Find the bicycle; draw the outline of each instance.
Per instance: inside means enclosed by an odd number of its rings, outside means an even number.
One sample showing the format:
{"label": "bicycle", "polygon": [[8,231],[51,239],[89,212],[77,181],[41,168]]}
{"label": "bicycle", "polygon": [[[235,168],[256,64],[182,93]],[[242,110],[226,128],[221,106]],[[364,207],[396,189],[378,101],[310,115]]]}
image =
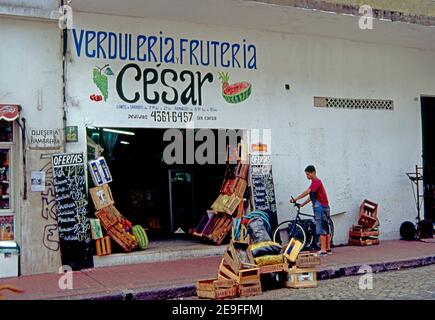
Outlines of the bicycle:
{"label": "bicycle", "polygon": [[[294,206],[297,207],[297,212],[295,220],[287,220],[280,223],[275,230],[273,234],[273,241],[281,244],[282,245],[289,243],[292,238],[294,238],[302,242],[303,244],[302,250],[313,247],[314,242],[319,248],[319,240],[316,236],[316,229],[314,221],[314,215],[312,215],[300,212],[300,204],[294,202]],[[333,241],[334,230],[334,225],[329,215],[326,220],[328,225],[327,227],[331,236],[331,245]],[[310,217],[311,219],[302,220],[300,216]]]}

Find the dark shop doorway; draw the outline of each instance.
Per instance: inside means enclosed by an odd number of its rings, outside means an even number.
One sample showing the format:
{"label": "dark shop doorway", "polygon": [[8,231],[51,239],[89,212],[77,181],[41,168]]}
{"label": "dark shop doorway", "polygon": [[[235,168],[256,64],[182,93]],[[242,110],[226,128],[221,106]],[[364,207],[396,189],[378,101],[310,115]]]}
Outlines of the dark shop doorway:
{"label": "dark shop doorway", "polygon": [[426,220],[435,221],[435,97],[421,97],[422,130],[423,154],[423,171],[424,193],[424,216]]}
{"label": "dark shop doorway", "polygon": [[[221,187],[227,164],[219,164],[218,158],[222,152],[218,147],[218,130],[212,129],[215,139],[215,164],[187,164],[186,160],[181,164],[166,164],[163,156],[165,148],[171,143],[163,140],[163,135],[167,129],[117,128],[96,128],[90,126],[87,130],[88,140],[88,159],[92,158],[96,149],[100,148],[105,149],[101,154],[106,160],[112,175],[113,180],[110,184],[115,206],[125,218],[131,221],[133,225],[139,224],[144,227],[150,240],[157,239],[169,239],[190,238],[189,230],[196,226],[215,200]],[[195,134],[195,129],[179,129],[182,133],[184,141],[183,146],[184,159],[186,159],[186,133],[190,130]],[[204,141],[195,141],[195,150]]]}

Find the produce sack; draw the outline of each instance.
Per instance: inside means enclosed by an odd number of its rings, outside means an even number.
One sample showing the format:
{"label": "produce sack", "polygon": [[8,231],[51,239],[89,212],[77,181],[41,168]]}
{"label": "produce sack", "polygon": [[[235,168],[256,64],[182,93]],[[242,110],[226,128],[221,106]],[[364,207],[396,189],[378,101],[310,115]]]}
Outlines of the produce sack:
{"label": "produce sack", "polygon": [[281,247],[278,243],[271,241],[262,241],[264,242],[255,243],[249,246],[249,248],[251,251],[253,256],[255,257],[259,257],[269,255],[275,255],[280,254],[282,248]]}
{"label": "produce sack", "polygon": [[255,258],[254,259],[256,264],[259,266],[271,265],[283,263],[283,255],[281,254],[277,255],[268,255]]}
{"label": "produce sack", "polygon": [[248,233],[253,243],[257,243],[267,241],[271,241],[271,238],[265,227],[263,220],[259,217],[256,217],[250,220],[250,221],[247,225]]}

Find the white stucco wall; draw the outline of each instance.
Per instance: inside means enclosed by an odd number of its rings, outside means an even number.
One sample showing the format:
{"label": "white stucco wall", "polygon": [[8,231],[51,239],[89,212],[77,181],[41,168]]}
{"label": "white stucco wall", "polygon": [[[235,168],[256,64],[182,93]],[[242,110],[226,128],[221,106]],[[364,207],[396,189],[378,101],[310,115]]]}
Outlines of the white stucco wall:
{"label": "white stucco wall", "polygon": [[[0,42],[2,46],[0,53],[0,103],[18,104],[22,106],[22,115],[26,120],[27,130],[26,134],[28,140],[31,129],[62,129],[62,72],[60,42],[60,31],[56,21],[33,21],[0,17]],[[36,150],[27,148],[27,166],[26,170],[28,185],[28,199],[23,201],[23,176],[22,153],[17,150],[14,166],[20,167],[20,171],[16,171],[15,178],[15,193],[18,203],[15,208],[16,220],[16,239],[21,248],[21,274],[28,274],[57,271],[60,265],[60,260],[53,197],[50,190],[50,175],[51,159],[41,159],[42,155],[59,151],[59,149]],[[44,170],[47,175],[47,187],[45,193],[30,191],[30,172]],[[38,90],[40,93],[38,100]]]}
{"label": "white stucco wall", "polygon": [[[99,15],[75,14],[75,28],[99,31],[125,32],[134,34],[158,35],[161,30],[164,35],[179,39],[217,40],[241,43],[243,39],[257,46],[257,70],[229,69],[183,65],[159,66],[182,70],[213,72],[215,83],[206,85],[203,95],[203,106],[216,108],[217,121],[195,121],[195,127],[261,129],[272,128],[273,167],[279,222],[288,217],[290,195],[300,194],[308,185],[303,170],[308,163],[317,166],[319,177],[324,181],[330,200],[332,213],[346,210],[347,214],[335,217],[336,243],[346,243],[349,226],[357,222],[357,210],[361,202],[366,198],[378,203],[381,226],[381,239],[399,239],[399,225],[405,220],[414,221],[416,211],[410,183],[405,173],[413,170],[415,164],[421,164],[420,102],[415,100],[422,94],[435,94],[435,52],[388,45],[378,45],[353,41],[302,35],[283,34],[176,22],[126,18]],[[68,125],[79,125],[80,142],[66,145],[68,151],[85,151],[85,125],[127,127],[168,127],[181,125],[155,123],[151,120],[127,120],[128,111],[116,109],[116,105],[123,103],[116,94],[114,84],[116,75],[128,61],[79,58],[73,48],[68,67],[67,97],[69,106]],[[313,108],[313,96],[385,99],[394,99],[394,111]],[[227,104],[220,95],[220,86],[217,76],[217,71],[229,71],[230,82],[249,81],[252,85],[252,95],[245,102],[234,105]],[[109,81],[109,98],[107,102],[91,102],[89,96],[99,91],[92,81],[92,67],[109,64],[115,74]],[[140,89],[140,84],[127,79],[125,87]],[[141,68],[157,66],[151,64],[136,62]],[[283,89],[286,83],[291,85],[290,92]],[[147,104],[141,99],[137,104]],[[132,113],[151,113],[145,111]]]}

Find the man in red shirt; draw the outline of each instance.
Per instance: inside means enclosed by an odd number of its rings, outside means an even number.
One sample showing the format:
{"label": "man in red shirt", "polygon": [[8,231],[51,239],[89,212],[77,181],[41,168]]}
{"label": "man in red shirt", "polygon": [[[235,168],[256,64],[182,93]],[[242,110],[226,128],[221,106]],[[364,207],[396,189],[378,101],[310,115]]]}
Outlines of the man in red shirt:
{"label": "man in red shirt", "polygon": [[310,202],[312,202],[316,225],[316,234],[320,239],[320,250],[319,255],[331,254],[329,227],[328,229],[327,217],[329,217],[330,211],[329,204],[326,191],[321,180],[316,175],[316,170],[314,166],[310,165],[306,167],[305,172],[307,179],[311,180],[311,186],[299,196],[289,201],[295,204],[297,200],[304,198],[309,195],[309,197],[300,207],[304,206]]}

